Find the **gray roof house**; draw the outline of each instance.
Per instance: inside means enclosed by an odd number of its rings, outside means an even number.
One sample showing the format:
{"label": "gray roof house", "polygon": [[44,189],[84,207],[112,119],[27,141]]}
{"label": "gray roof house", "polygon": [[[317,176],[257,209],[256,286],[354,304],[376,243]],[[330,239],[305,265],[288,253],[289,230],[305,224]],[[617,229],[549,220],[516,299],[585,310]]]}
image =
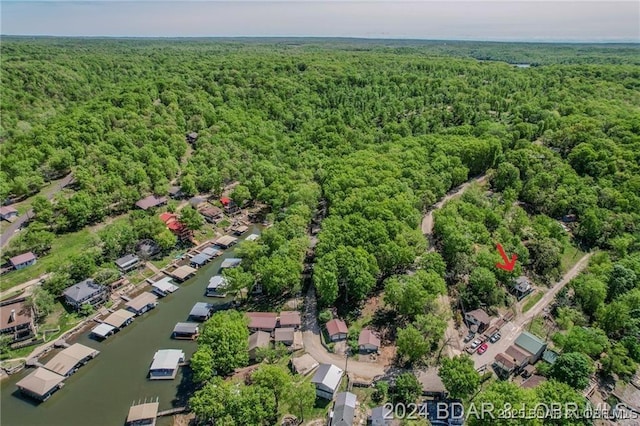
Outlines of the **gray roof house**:
{"label": "gray roof house", "polygon": [[372,426],[389,426],[393,425],[393,413],[389,406],[379,406],[372,409],[371,414],[368,418],[368,423]]}
{"label": "gray roof house", "polygon": [[92,306],[96,306],[106,301],[108,297],[108,292],[106,287],[95,283],[93,279],[89,278],[74,285],[66,289],[63,293],[66,303],[78,311],[83,304],[91,304]]}
{"label": "gray roof house", "polygon": [[116,265],[121,272],[127,272],[137,267],[140,261],[139,257],[133,254],[128,254],[116,260],[115,261]]}
{"label": "gray roof house", "polygon": [[355,394],[348,392],[341,392],[337,394],[333,409],[330,415],[330,426],[353,426],[354,421],[357,398]]}
{"label": "gray roof house", "polygon": [[321,364],[318,368],[312,379],[312,383],[316,386],[316,395],[321,398],[332,400],[340,384],[343,374],[343,370],[332,364]]}

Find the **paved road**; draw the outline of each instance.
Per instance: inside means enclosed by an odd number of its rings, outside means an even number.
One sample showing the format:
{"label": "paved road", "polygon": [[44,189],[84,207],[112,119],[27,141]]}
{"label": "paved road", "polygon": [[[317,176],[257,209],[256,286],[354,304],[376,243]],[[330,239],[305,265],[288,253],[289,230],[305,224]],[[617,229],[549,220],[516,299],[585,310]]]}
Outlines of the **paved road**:
{"label": "paved road", "polygon": [[588,262],[593,253],[588,253],[581,258],[563,277],[563,278],[547,291],[545,295],[528,311],[511,322],[506,323],[501,330],[502,339],[495,344],[489,344],[488,350],[482,355],[473,354],[473,357],[476,369],[486,364],[491,364],[497,354],[503,352],[512,344],[519,334],[532,319],[540,314],[554,299],[557,293],[570,281],[574,278],[588,266]]}
{"label": "paved road", "polygon": [[[26,213],[20,216],[12,223],[5,230],[0,236],[0,248],[5,246],[9,241],[22,226],[24,224],[33,216],[33,210],[29,209]],[[52,199],[55,195],[57,193],[72,182],[74,174],[70,173],[57,183],[48,188],[43,194],[48,200]]]}

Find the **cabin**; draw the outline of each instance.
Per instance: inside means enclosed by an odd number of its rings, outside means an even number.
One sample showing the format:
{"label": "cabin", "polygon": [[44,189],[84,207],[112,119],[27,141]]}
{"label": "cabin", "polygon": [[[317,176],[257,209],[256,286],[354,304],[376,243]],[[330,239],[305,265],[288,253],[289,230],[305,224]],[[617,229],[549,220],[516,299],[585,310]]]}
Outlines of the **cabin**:
{"label": "cabin", "polygon": [[184,265],[177,268],[169,274],[180,282],[183,282],[192,277],[198,270],[188,265]]}
{"label": "cabin", "polygon": [[139,295],[125,304],[127,310],[133,313],[137,316],[141,315],[156,307],[158,297],[150,292],[144,292]]}
{"label": "cabin", "polygon": [[277,321],[277,316],[275,313],[267,312],[247,312],[246,315],[249,319],[249,323],[248,327],[250,331],[265,331],[271,334],[276,327]]}
{"label": "cabin", "polygon": [[175,378],[179,367],[185,360],[185,355],[183,351],[178,349],[164,349],[162,350],[158,350],[154,355],[152,363],[149,372],[149,380],[171,380]]}
{"label": "cabin", "polygon": [[542,340],[536,336],[524,330],[515,340],[514,345],[519,349],[531,355],[528,360],[529,364],[534,364],[540,360],[548,345]]}
{"label": "cabin", "polygon": [[170,231],[180,239],[184,241],[193,239],[193,231],[180,222],[177,215],[169,212],[165,212],[160,215],[160,218],[165,224]]}
{"label": "cabin", "polygon": [[301,375],[306,375],[315,369],[320,364],[310,354],[306,353],[304,355],[291,359],[291,365],[294,372]]}
{"label": "cabin", "polygon": [[533,287],[528,277],[524,276],[516,277],[515,284],[513,287],[513,292],[519,302],[521,300],[533,291]]}
{"label": "cabin", "polygon": [[371,426],[390,426],[394,425],[393,418],[394,414],[389,405],[384,406],[379,406],[372,409],[370,414],[367,420],[367,424]]}
{"label": "cabin", "polygon": [[530,354],[520,349],[516,345],[511,345],[505,350],[504,355],[513,362],[514,366],[514,370],[519,370],[524,368],[529,362],[530,358]]}
{"label": "cabin", "polygon": [[180,340],[194,340],[198,337],[199,333],[199,324],[190,322],[178,322],[174,328],[172,334],[172,338]]}
{"label": "cabin", "polygon": [[512,357],[504,353],[500,353],[495,356],[492,366],[494,370],[498,376],[504,379],[508,378],[516,369],[516,363]]}
{"label": "cabin", "polygon": [[225,293],[228,283],[225,277],[220,275],[216,275],[211,277],[207,286],[206,291],[206,296],[211,297],[225,297],[227,293]]}
{"label": "cabin", "polygon": [[210,247],[203,248],[201,252],[204,254],[208,255],[209,257],[214,258],[219,256],[223,253],[220,249],[213,247],[210,246]]}
{"label": "cabin", "polygon": [[224,249],[226,249],[236,244],[238,239],[234,237],[229,235],[225,235],[220,237],[215,241],[216,245]]}
{"label": "cabin", "polygon": [[352,426],[354,423],[357,400],[357,396],[350,392],[341,392],[336,395],[336,398],[333,408],[329,414],[329,426]]}
{"label": "cabin", "polygon": [[79,368],[98,355],[99,351],[87,346],[77,343],[76,343],[59,352],[43,366],[45,369],[66,377],[71,376]]}
{"label": "cabin", "polygon": [[199,211],[206,221],[213,224],[217,224],[221,220],[224,218],[224,213],[222,209],[218,207],[209,205],[199,207]]}
{"label": "cabin", "polygon": [[210,317],[213,310],[213,305],[208,303],[202,302],[197,302],[193,307],[189,314],[189,318],[199,322],[206,321]]}
{"label": "cabin", "polygon": [[35,264],[37,259],[34,253],[30,252],[24,253],[11,258],[9,260],[10,265],[16,270],[20,270]]}
{"label": "cabin", "polygon": [[74,309],[79,310],[84,304],[89,304],[95,307],[105,302],[108,298],[108,291],[107,287],[95,283],[93,279],[89,278],[74,285],[66,289],[63,293],[66,303]]}
{"label": "cabin", "polygon": [[207,264],[211,259],[211,257],[203,253],[199,253],[190,259],[190,265],[196,269],[201,267]]}
{"label": "cabin", "polygon": [[220,201],[226,214],[228,215],[232,215],[237,214],[240,210],[240,209],[234,201],[228,197],[222,197],[221,196]]}
{"label": "cabin", "polygon": [[223,269],[234,268],[240,265],[242,261],[242,259],[238,258],[228,258],[224,260],[223,261],[220,268]]}
{"label": "cabin", "polygon": [[177,285],[173,284],[173,281],[171,277],[165,277],[160,280],[152,284],[152,292],[160,297],[164,297],[178,290],[179,288]]}
{"label": "cabin", "polygon": [[111,314],[103,320],[103,323],[110,325],[114,327],[119,330],[130,324],[134,320],[135,314],[131,312],[124,309],[119,309]]}
{"label": "cabin", "polygon": [[18,215],[18,211],[15,207],[11,206],[1,206],[0,209],[0,219],[3,220],[10,222],[13,222]]}
{"label": "cabin", "polygon": [[194,208],[197,209],[202,203],[206,202],[206,199],[201,197],[195,196],[189,199],[189,205]]}
{"label": "cabin", "polygon": [[278,324],[279,327],[291,327],[297,330],[301,325],[301,319],[300,312],[296,311],[281,311],[280,314]]}
{"label": "cabin", "polygon": [[286,346],[292,346],[294,343],[295,333],[295,329],[291,327],[285,328],[276,328],[274,334],[274,341],[276,345],[280,343]]}
{"label": "cabin", "polygon": [[257,357],[259,348],[269,348],[271,344],[271,338],[269,333],[262,331],[256,331],[249,336],[248,341],[248,346],[249,358],[251,361],[255,361]]}
{"label": "cabin", "polygon": [[121,273],[126,273],[138,267],[140,263],[140,258],[133,254],[128,254],[114,261]]}
{"label": "cabin", "polygon": [[139,208],[146,211],[152,208],[156,208],[167,204],[167,197],[158,197],[155,195],[150,195],[138,201],[135,205]]}
{"label": "cabin", "polygon": [[21,393],[40,401],[46,401],[52,394],[63,386],[65,377],[61,375],[41,367],[39,367],[34,371],[21,380],[16,384]]}
{"label": "cabin", "polygon": [[489,315],[485,311],[481,309],[477,309],[465,313],[465,320],[469,328],[477,327],[477,332],[481,333],[490,325],[491,319]]}
{"label": "cabin", "polygon": [[36,328],[33,309],[27,304],[25,298],[21,298],[0,302],[0,334],[8,336],[14,342],[25,340],[32,337],[36,333]]}
{"label": "cabin", "polygon": [[379,349],[381,344],[380,339],[376,336],[372,330],[368,328],[365,328],[361,330],[358,341],[359,349],[360,352],[367,353],[377,352]]}
{"label": "cabin", "polygon": [[126,421],[126,426],[156,426],[156,420],[159,408],[159,402],[151,402],[142,404],[132,405],[129,410]]}
{"label": "cabin", "polygon": [[333,399],[338,388],[339,388],[343,373],[343,370],[332,364],[321,364],[318,368],[311,381],[316,388],[316,395],[321,398],[331,400]]}
{"label": "cabin", "polygon": [[348,335],[348,329],[345,322],[339,319],[332,319],[326,323],[327,332],[331,341],[336,341],[345,340]]}

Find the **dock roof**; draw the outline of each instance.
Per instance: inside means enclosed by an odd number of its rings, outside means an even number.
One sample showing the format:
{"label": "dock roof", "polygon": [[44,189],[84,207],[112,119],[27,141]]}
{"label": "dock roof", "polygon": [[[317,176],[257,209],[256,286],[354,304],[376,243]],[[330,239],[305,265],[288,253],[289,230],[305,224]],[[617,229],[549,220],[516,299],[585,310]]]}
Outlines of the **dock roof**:
{"label": "dock roof", "polygon": [[280,311],[280,327],[295,327],[301,325],[301,317],[300,312],[296,311]]}
{"label": "dock roof", "polygon": [[161,350],[158,350],[154,355],[152,364],[149,370],[173,370],[177,368],[180,363],[184,361],[185,355],[183,351],[178,349],[165,349]]}
{"label": "dock roof", "polygon": [[276,313],[268,312],[247,312],[246,314],[249,319],[249,323],[248,327],[254,329],[275,329],[277,321],[277,317]]}
{"label": "dock roof", "polygon": [[119,309],[111,314],[103,320],[103,322],[112,326],[119,328],[126,322],[136,316],[133,313],[124,309]]}
{"label": "dock roof", "polygon": [[157,296],[149,292],[144,292],[139,295],[125,304],[125,306],[129,307],[135,310],[135,311],[139,311],[146,306],[153,303],[157,303]]}
{"label": "dock roof", "polygon": [[207,247],[202,250],[202,253],[207,255],[213,258],[221,254],[222,252],[221,250],[210,246],[211,247]]}
{"label": "dock roof", "polygon": [[44,395],[64,381],[65,377],[41,367],[39,367],[33,372],[18,382],[17,381],[17,386],[39,396],[43,396]]}
{"label": "dock roof", "polygon": [[234,237],[229,235],[224,235],[217,239],[215,243],[224,247],[234,244],[237,240],[238,239]]}
{"label": "dock roof", "polygon": [[193,307],[189,315],[195,317],[205,317],[209,315],[213,307],[211,304],[203,302],[197,302]]}
{"label": "dock roof", "polygon": [[186,279],[191,275],[198,271],[197,270],[187,265],[183,265],[174,270],[171,274],[176,278],[180,280],[184,280]]}
{"label": "dock roof", "polygon": [[255,241],[259,239],[261,235],[253,233],[255,234],[253,234],[248,235],[245,239],[247,241]]}
{"label": "dock roof", "polygon": [[227,286],[227,282],[226,278],[220,275],[216,275],[216,276],[211,277],[207,286],[207,289],[216,289]]}
{"label": "dock roof", "polygon": [[241,264],[242,259],[238,258],[227,258],[222,262],[221,267],[222,268],[232,268],[237,266]]}
{"label": "dock roof", "polygon": [[157,415],[159,407],[159,402],[152,402],[150,403],[135,405],[130,407],[126,422],[128,423],[132,423],[150,419],[155,419]]}
{"label": "dock roof", "polygon": [[200,266],[205,264],[209,261],[211,260],[211,256],[208,255],[204,253],[200,253],[191,258],[190,262],[192,263]]}
{"label": "dock roof", "polygon": [[91,332],[92,333],[103,338],[107,337],[110,333],[116,329],[117,328],[113,326],[105,323],[102,323],[92,329]]}
{"label": "dock roof", "polygon": [[172,293],[178,289],[180,288],[174,284],[171,277],[166,277],[152,284],[152,288],[153,287],[158,290],[165,293]]}
{"label": "dock roof", "polygon": [[178,333],[193,334],[197,333],[199,329],[199,325],[198,323],[188,322],[178,322],[174,328],[173,331],[174,333]]}
{"label": "dock roof", "polygon": [[76,365],[86,358],[95,356],[100,352],[88,346],[76,343],[61,351],[45,364],[44,367],[49,370],[62,375],[68,375],[76,366]]}
{"label": "dock roof", "polygon": [[35,254],[31,252],[27,252],[13,257],[9,259],[9,261],[14,267],[21,264],[35,260],[36,258]]}

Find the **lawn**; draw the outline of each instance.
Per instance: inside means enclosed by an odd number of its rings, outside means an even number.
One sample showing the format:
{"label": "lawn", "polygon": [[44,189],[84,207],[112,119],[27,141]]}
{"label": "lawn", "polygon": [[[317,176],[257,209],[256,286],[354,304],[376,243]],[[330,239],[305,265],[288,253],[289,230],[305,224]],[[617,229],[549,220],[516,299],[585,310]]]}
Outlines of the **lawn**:
{"label": "lawn", "polygon": [[580,250],[580,249],[569,244],[568,243],[565,247],[564,251],[561,256],[561,263],[562,273],[564,274],[586,253]]}
{"label": "lawn", "polygon": [[533,307],[543,296],[543,292],[539,291],[537,291],[527,297],[527,299],[522,308],[522,313],[525,313]]}

